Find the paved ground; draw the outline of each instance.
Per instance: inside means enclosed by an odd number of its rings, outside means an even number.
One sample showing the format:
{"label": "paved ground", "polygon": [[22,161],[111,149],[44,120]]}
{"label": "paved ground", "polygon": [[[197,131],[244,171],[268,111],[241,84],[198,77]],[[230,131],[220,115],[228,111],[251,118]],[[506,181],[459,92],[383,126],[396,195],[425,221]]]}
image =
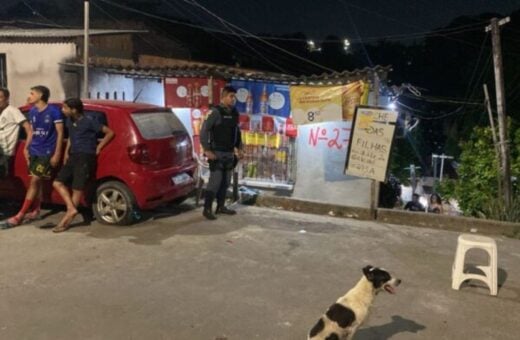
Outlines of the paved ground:
{"label": "paved ground", "polygon": [[[0,232],[0,339],[296,339],[305,339],[307,331],[328,306],[360,279],[362,267],[367,264],[379,265],[395,272],[403,281],[397,295],[380,294],[376,299],[369,319],[355,339],[517,339],[520,305],[520,241],[499,238],[499,281],[503,285],[497,298],[489,296],[486,289],[470,286],[454,292],[450,287],[450,273],[457,237],[456,233],[286,212],[250,207],[240,207],[239,216],[222,218],[210,224],[196,211],[185,205],[183,211],[168,209],[137,225],[130,227],[109,227],[94,223],[59,234],[30,225]],[[57,220],[59,213],[40,223]],[[479,253],[471,255],[474,261],[481,259]]]}

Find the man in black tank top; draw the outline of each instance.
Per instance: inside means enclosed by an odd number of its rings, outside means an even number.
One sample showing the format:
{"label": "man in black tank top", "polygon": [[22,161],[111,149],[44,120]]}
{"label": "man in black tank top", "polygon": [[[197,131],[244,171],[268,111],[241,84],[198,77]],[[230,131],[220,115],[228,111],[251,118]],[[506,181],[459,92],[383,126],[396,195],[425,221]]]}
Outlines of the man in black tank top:
{"label": "man in black tank top", "polygon": [[237,212],[226,207],[225,206],[226,193],[231,180],[231,176],[236,163],[236,158],[240,158],[242,145],[241,138],[241,133],[239,127],[239,114],[235,108],[236,96],[236,91],[232,86],[227,86],[223,88],[221,104],[213,109],[203,123],[200,134],[200,141],[210,166],[210,178],[206,189],[203,216],[210,220],[217,219],[213,213],[212,208],[213,201],[217,198],[217,205],[216,214],[222,214],[233,215]]}

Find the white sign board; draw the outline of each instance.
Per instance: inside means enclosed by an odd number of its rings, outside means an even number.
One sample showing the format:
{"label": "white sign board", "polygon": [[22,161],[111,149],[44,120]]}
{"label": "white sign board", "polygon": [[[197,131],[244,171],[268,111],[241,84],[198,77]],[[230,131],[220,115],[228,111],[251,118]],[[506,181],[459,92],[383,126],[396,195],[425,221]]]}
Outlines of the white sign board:
{"label": "white sign board", "polygon": [[356,109],[353,123],[351,141],[345,168],[345,174],[372,179],[383,182],[386,180],[390,153],[394,136],[398,114],[394,111],[378,107],[358,106]]}

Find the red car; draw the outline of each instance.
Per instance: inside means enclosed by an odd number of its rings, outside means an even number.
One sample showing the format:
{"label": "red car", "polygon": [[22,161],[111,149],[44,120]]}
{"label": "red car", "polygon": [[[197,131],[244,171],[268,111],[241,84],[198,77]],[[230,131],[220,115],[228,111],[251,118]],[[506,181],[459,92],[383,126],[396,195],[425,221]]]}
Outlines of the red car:
{"label": "red car", "polygon": [[[89,184],[83,201],[84,205],[91,205],[95,216],[98,221],[105,224],[128,225],[134,221],[137,209],[152,209],[166,202],[181,201],[196,189],[194,178],[197,164],[193,156],[191,140],[183,125],[170,109],[147,104],[114,101],[84,100],[84,113],[110,127],[115,133],[114,139],[106,146],[98,157],[98,164],[95,181]],[[23,200],[29,183],[27,165],[23,155],[25,139],[23,128],[21,132],[14,161],[14,167],[11,178],[0,179],[0,198]],[[63,204],[60,195],[52,189],[51,181],[47,181],[44,186],[43,201],[47,203]],[[30,107],[22,107],[22,112],[27,113]],[[65,139],[69,135],[65,132]],[[60,106],[62,104],[50,104]]]}

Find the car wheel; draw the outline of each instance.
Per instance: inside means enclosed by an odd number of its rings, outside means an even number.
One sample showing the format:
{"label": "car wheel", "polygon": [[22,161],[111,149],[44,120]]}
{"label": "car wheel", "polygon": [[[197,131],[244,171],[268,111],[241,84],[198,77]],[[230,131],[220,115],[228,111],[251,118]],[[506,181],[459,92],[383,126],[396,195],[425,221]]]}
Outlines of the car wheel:
{"label": "car wheel", "polygon": [[133,222],[136,209],[136,202],[134,196],[124,183],[114,181],[110,181],[102,184],[96,189],[96,196],[93,205],[93,211],[97,221],[104,224],[115,225],[128,225]]}

